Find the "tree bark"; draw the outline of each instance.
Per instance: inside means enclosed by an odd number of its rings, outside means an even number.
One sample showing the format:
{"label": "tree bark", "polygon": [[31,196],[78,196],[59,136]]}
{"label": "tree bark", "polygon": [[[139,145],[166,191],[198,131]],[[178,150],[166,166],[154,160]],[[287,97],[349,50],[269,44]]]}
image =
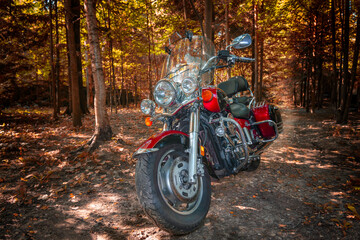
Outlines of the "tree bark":
{"label": "tree bark", "polygon": [[340,107],[337,122],[338,123],[343,123],[344,118],[345,108],[347,96],[349,94],[350,86],[349,65],[349,49],[350,27],[350,20],[350,11],[349,9],[350,5],[349,0],[345,0],[345,7],[344,12],[345,10],[344,23],[344,35],[343,50],[342,48],[344,62],[343,63],[343,85],[341,89]]}
{"label": "tree bark", "polygon": [[52,1],[50,1],[48,2],[49,6],[50,24],[50,56],[51,74],[52,90],[52,94],[53,114],[53,119],[58,119],[57,110],[56,88],[55,68],[54,65],[54,53],[53,34],[53,13],[52,15],[53,10],[52,5]]}
{"label": "tree bark", "polygon": [[262,95],[263,79],[263,75],[264,55],[264,39],[263,36],[260,40],[260,61],[259,76],[258,93],[258,100],[261,101],[262,99]]}
{"label": "tree bark", "polygon": [[78,127],[82,125],[81,120],[81,116],[80,93],[80,89],[78,77],[78,71],[79,73],[78,67],[76,45],[75,37],[74,20],[74,16],[72,13],[72,4],[71,0],[65,0],[65,7],[66,15],[65,13],[66,21],[66,25],[68,34],[68,38],[69,60],[70,75],[69,76],[71,80],[71,92],[72,112],[73,126]]}
{"label": "tree bark", "polygon": [[[152,82],[151,65],[152,67],[151,58],[151,35],[152,29],[150,21],[151,7],[151,2],[148,2],[147,0],[147,20],[148,42],[148,74],[149,92],[149,99],[153,99],[152,91],[153,93],[152,86]],[[128,93],[126,96],[126,99],[128,99]],[[127,102],[128,104],[128,101]]]}
{"label": "tree bark", "polygon": [[253,1],[253,35],[254,41],[252,51],[252,56],[255,60],[255,61],[252,66],[252,81],[251,86],[256,98],[258,99],[257,93],[258,87],[258,40],[257,31],[258,13],[258,9],[257,2],[255,1]]}
{"label": "tree bark", "polygon": [[56,89],[56,93],[55,91],[57,103],[56,106],[56,113],[59,114],[60,112],[60,69],[60,57],[59,38],[59,28],[58,9],[58,2],[59,1],[55,0],[55,20],[56,38],[56,54],[55,71]]}
{"label": "tree bark", "polygon": [[92,0],[85,0],[84,5],[85,5],[86,17],[90,48],[91,63],[93,72],[94,83],[95,87],[95,99],[94,103],[95,117],[95,129],[94,134],[92,138],[89,143],[90,145],[90,151],[93,151],[103,141],[111,139],[112,135],[112,130],[110,124],[109,118],[106,109],[106,90],[104,77],[104,73],[102,65],[101,53],[99,39],[97,24],[96,13],[96,1]]}
{"label": "tree bark", "polygon": [[336,105],[338,82],[337,65],[336,67],[337,62],[336,57],[337,50],[336,49],[336,25],[335,6],[335,0],[331,0],[331,22],[332,42],[332,53],[333,57],[332,58],[333,72],[332,85],[331,96],[331,100],[332,104]]}
{"label": "tree bark", "polygon": [[[346,98],[344,106],[344,112],[342,118],[342,123],[346,123],[348,119],[349,110],[351,102],[352,95],[352,91],[353,91],[356,79],[356,75],[358,63],[359,56],[360,40],[360,16],[358,15],[357,18],[356,36],[355,45],[352,68],[351,73],[350,86],[347,97]],[[358,2],[358,13],[359,15],[360,11],[360,5]]]}
{"label": "tree bark", "polygon": [[[86,67],[86,75],[87,99],[87,107],[90,108],[94,108],[94,83],[91,65],[91,60],[89,54],[87,46],[85,49],[85,60],[87,64]],[[87,43],[86,40],[84,44],[86,47]]]}
{"label": "tree bark", "polygon": [[212,41],[213,43],[213,33],[212,28],[213,10],[212,1],[210,0],[205,0],[205,13],[204,30],[205,31],[204,33],[205,37]]}
{"label": "tree bark", "polygon": [[[225,13],[225,23],[226,21],[225,30],[226,46],[228,46],[230,45],[230,41],[229,26],[229,0],[226,0]],[[227,68],[227,77],[228,79],[231,78],[231,68]]]}

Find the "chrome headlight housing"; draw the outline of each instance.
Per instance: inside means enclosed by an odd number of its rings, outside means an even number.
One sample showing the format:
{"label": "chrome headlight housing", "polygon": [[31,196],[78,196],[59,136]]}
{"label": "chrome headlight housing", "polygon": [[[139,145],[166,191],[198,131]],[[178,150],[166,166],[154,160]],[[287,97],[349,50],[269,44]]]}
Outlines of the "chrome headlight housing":
{"label": "chrome headlight housing", "polygon": [[186,77],[188,78],[185,78],[182,82],[181,86],[183,91],[186,95],[189,95],[193,93],[198,87],[197,82],[195,81],[196,80],[190,77]]}
{"label": "chrome headlight housing", "polygon": [[143,99],[145,100],[142,100],[140,107],[142,112],[147,115],[149,114],[151,115],[154,111],[156,107],[155,102],[151,100],[147,99]]}
{"label": "chrome headlight housing", "polygon": [[156,103],[163,107],[167,107],[169,106],[175,101],[176,97],[176,91],[174,87],[169,81],[165,80],[160,80],[156,85],[154,91],[154,96]]}

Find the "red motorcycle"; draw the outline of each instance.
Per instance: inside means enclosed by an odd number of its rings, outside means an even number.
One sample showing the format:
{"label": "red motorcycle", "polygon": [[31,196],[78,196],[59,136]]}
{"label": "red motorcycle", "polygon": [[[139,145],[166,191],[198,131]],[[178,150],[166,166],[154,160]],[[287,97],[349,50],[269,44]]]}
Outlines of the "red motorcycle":
{"label": "red motorcycle", "polygon": [[[145,119],[148,126],[154,121],[163,121],[163,131],[147,139],[136,151],[132,157],[137,158],[136,173],[136,189],[138,198],[145,212],[154,222],[159,227],[173,234],[186,234],[201,226],[209,210],[211,197],[211,187],[210,176],[217,179],[245,170],[250,171],[257,169],[260,163],[260,155],[278,136],[282,129],[282,122],[280,113],[277,107],[264,103],[256,103],[253,95],[245,78],[238,76],[232,78],[215,86],[209,85],[213,80],[215,69],[231,67],[238,62],[251,62],[255,60],[230,54],[231,49],[242,49],[251,45],[251,37],[247,33],[234,39],[231,45],[215,54],[215,48],[212,42],[201,36],[193,36],[191,32],[186,32],[186,37],[177,41],[172,48],[166,48],[168,56],[164,62],[161,75],[162,79],[156,83],[153,94],[155,101],[147,99],[142,101],[141,106],[143,113],[152,116]],[[160,115],[155,113],[156,103],[164,110]],[[248,95],[242,94],[248,91]]]}

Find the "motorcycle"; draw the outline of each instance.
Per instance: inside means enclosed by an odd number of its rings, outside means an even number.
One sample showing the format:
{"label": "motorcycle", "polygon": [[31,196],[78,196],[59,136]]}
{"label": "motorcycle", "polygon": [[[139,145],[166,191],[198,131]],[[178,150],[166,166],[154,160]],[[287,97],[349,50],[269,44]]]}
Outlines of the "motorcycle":
{"label": "motorcycle", "polygon": [[[255,61],[250,58],[237,56],[229,53],[233,49],[242,49],[250,46],[252,41],[250,34],[244,34],[234,39],[230,45],[216,54],[214,44],[203,36],[195,36],[190,32],[186,32],[186,37],[182,37],[170,48],[165,48],[168,55],[163,65],[161,76],[153,91],[154,101],[146,99],[141,102],[141,109],[143,113],[150,116],[145,119],[146,125],[151,126],[154,121],[161,121],[163,128],[161,132],[152,136],[141,145],[132,156],[137,159],[135,178],[137,195],[142,208],[148,216],[158,227],[175,235],[186,234],[200,227],[204,220],[210,207],[211,195],[211,177],[217,179],[244,171],[252,171],[257,169],[260,163],[260,154],[272,143],[277,139],[283,127],[280,112],[278,108],[265,102],[257,103],[246,79],[240,76],[233,77],[215,86],[209,84],[213,81],[215,69],[232,67],[237,63]],[[163,109],[162,113],[156,113],[156,103]]]}

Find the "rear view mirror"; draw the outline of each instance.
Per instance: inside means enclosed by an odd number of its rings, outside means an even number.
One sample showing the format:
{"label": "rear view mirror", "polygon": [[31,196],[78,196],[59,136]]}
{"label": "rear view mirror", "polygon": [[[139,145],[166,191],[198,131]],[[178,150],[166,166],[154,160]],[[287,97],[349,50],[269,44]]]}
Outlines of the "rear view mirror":
{"label": "rear view mirror", "polygon": [[244,34],[235,38],[232,42],[227,48],[230,47],[232,47],[236,49],[240,49],[245,48],[250,46],[252,42],[251,36],[248,34]]}

